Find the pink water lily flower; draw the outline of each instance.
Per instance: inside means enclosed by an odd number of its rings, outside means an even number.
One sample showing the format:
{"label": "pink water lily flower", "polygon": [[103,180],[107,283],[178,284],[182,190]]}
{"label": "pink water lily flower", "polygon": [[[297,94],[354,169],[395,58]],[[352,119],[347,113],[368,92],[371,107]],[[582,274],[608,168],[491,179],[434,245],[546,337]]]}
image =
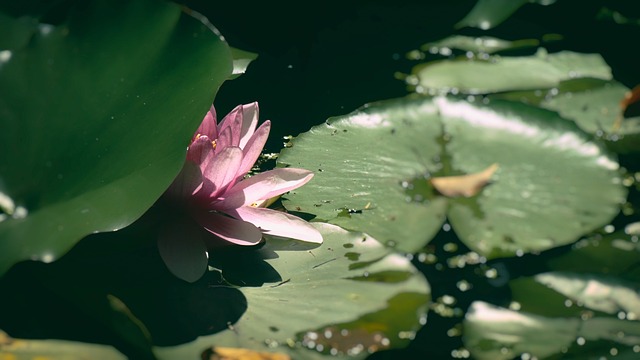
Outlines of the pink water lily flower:
{"label": "pink water lily flower", "polygon": [[[313,226],[296,216],[264,207],[265,203],[271,199],[303,185],[313,178],[313,173],[307,170],[294,168],[279,168],[246,177],[261,153],[270,131],[270,121],[266,121],[256,129],[258,121],[258,107],[257,102],[236,107],[217,124],[215,110],[212,106],[192,139],[187,151],[187,157],[184,167],[166,193],[166,197],[183,208],[197,223],[216,238],[238,245],[255,245],[261,241],[263,233],[315,243],[322,243],[322,236]],[[160,254],[168,267],[176,276],[191,282],[201,277],[207,266],[207,251],[212,245],[195,231],[182,228],[169,228],[159,238]]]}

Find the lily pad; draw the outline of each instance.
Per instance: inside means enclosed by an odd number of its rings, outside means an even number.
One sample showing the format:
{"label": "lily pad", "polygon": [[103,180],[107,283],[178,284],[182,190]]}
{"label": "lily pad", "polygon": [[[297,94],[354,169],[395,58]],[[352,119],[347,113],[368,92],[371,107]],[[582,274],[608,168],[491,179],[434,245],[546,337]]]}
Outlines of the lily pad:
{"label": "lily pad", "polygon": [[245,73],[250,63],[258,57],[258,54],[231,47],[233,48],[230,48],[233,59],[233,70],[232,75],[229,79],[234,79]]}
{"label": "lily pad", "polygon": [[557,91],[555,96],[548,96],[539,105],[545,108],[558,111],[560,115],[568,119],[575,121],[577,125],[589,133],[596,134],[609,141],[613,149],[623,152],[640,150],[640,118],[624,118],[621,102],[629,91],[627,87],[615,81],[601,83],[597,86],[590,87],[579,91]]}
{"label": "lily pad", "polygon": [[524,39],[511,41],[488,36],[482,37],[474,37],[459,35],[453,35],[438,41],[428,43],[421,46],[421,50],[430,52],[442,48],[458,49],[465,51],[470,51],[474,53],[482,53],[489,54],[501,51],[525,47],[533,47],[539,45],[539,41],[535,39]]}
{"label": "lily pad", "polygon": [[[333,225],[316,223],[324,238],[324,243],[319,247],[296,241],[272,238],[258,252],[280,277],[258,286],[239,288],[248,301],[247,310],[237,323],[229,324],[228,330],[210,336],[202,337],[193,342],[173,347],[158,347],[154,350],[160,359],[194,358],[216,346],[250,349],[262,352],[287,353],[293,357],[307,359],[349,355],[363,357],[371,351],[407,345],[410,335],[402,339],[402,334],[411,334],[424,322],[429,294],[429,285],[407,258],[393,253],[373,238],[361,233],[349,232]],[[384,311],[392,307],[393,318]],[[225,276],[225,268],[221,267],[222,275]],[[369,345],[362,347],[369,340]]]}
{"label": "lily pad", "polygon": [[[3,50],[0,59],[0,119],[3,128],[0,138],[0,194],[5,199],[0,221],[0,275],[14,263],[24,259],[54,260],[87,233],[120,229],[138,218],[164,191],[181,168],[188,142],[211,103],[218,87],[231,74],[232,58],[228,47],[211,27],[183,12],[178,4],[148,0],[132,2],[91,1],[74,3],[62,25],[39,24],[26,42],[23,38],[27,30],[18,32],[10,50]],[[13,19],[17,28],[36,20]],[[3,14],[3,27],[12,18]]]}
{"label": "lily pad", "polygon": [[572,251],[552,259],[549,262],[549,267],[556,271],[568,271],[580,273],[598,273],[617,277],[624,280],[636,280],[640,278],[640,245],[637,235],[629,235],[622,232],[618,232],[602,236],[600,235],[581,240],[572,246]]}
{"label": "lily pad", "polygon": [[590,309],[614,315],[621,312],[635,314],[634,316],[640,316],[640,294],[638,294],[638,289],[634,289],[632,284],[611,277],[589,274],[577,274],[566,272],[553,272],[551,273],[545,273],[534,276],[535,281],[544,285],[550,288],[572,300],[572,301]]}
{"label": "lily pad", "polygon": [[511,359],[523,354],[538,358],[544,358],[560,354],[564,358],[598,359],[605,355],[611,355],[612,342],[615,343],[616,352],[634,352],[633,346],[640,342],[640,322],[623,320],[611,317],[582,318],[578,317],[546,317],[526,312],[507,309],[476,301],[471,305],[464,322],[464,345],[476,359]]}
{"label": "lily pad", "polygon": [[518,57],[501,57],[495,56],[485,60],[470,60],[465,58],[436,61],[418,65],[412,70],[412,74],[406,78],[407,83],[415,88],[417,93],[458,92],[468,94],[484,94],[505,91],[541,89],[549,89],[559,86],[562,81],[579,78],[592,78],[608,80],[612,79],[611,70],[599,54],[582,54],[569,51],[565,51],[549,54],[542,47],[535,55]]}
{"label": "lily pad", "polygon": [[621,121],[620,128],[612,133],[606,134],[605,139],[609,140],[608,145],[613,150],[619,153],[635,153],[640,151],[640,117],[634,117],[630,118],[623,118]]}
{"label": "lily pad", "polygon": [[[603,315],[631,314],[632,319],[640,313],[640,297],[637,292],[637,284],[608,275],[588,273],[575,273],[567,271],[554,271],[537,275],[528,278],[516,279],[510,283],[514,299],[522,301],[520,305],[522,310],[546,316],[564,316],[569,315],[578,316],[586,310],[595,311]],[[527,300],[532,296],[536,297],[536,301]]]}
{"label": "lily pad", "polygon": [[556,0],[479,0],[472,9],[460,22],[455,25],[456,28],[469,27],[474,27],[486,30],[490,29],[500,24],[514,13],[521,7],[527,3],[532,2],[542,5],[549,5],[555,3]]}
{"label": "lily pad", "polygon": [[546,90],[512,91],[488,95],[494,99],[506,99],[520,101],[556,111],[563,117],[574,122],[582,129],[606,141],[608,146],[617,153],[626,153],[640,150],[640,117],[624,117],[623,99],[630,93],[627,87],[617,82],[591,78],[579,78],[560,82],[558,87]]}
{"label": "lily pad", "polygon": [[620,103],[629,89],[625,86],[617,82],[614,81],[610,82],[602,82],[597,86],[586,88],[581,91],[558,91],[556,96],[547,96],[540,104],[541,107],[557,111],[561,116],[574,121],[584,130],[590,133],[603,132],[610,133],[615,131],[614,127],[617,122],[621,121],[622,113]]}
{"label": "lily pad", "polygon": [[[513,301],[512,306],[520,311],[516,311],[481,305],[476,309],[472,308],[465,321],[465,342],[474,356],[481,359],[488,358],[502,347],[509,350],[505,353],[510,358],[525,353],[542,358],[554,354],[563,354],[562,358],[582,358],[597,359],[599,355],[611,355],[610,351],[613,347],[616,353],[638,352],[636,346],[640,339],[640,324],[637,320],[640,312],[640,298],[638,294],[638,283],[620,280],[613,276],[566,272],[547,272],[528,278],[521,278],[511,282]],[[491,318],[495,319],[488,332],[484,326],[482,335],[479,331],[482,324]],[[552,339],[544,339],[542,334],[555,334]],[[526,340],[518,341],[519,336],[525,336]],[[556,333],[560,328],[562,334]],[[514,335],[510,339],[507,334]]]}
{"label": "lily pad", "polygon": [[[620,205],[626,197],[626,189],[622,186],[617,163],[602,145],[591,141],[589,136],[575,126],[551,112],[516,102],[492,101],[488,103],[470,102],[448,97],[431,98],[404,98],[372,104],[348,115],[333,118],[294,139],[292,148],[284,149],[279,159],[280,166],[302,167],[316,172],[314,179],[304,187],[291,192],[283,202],[288,209],[310,214],[319,220],[326,221],[354,230],[365,231],[381,241],[402,251],[415,252],[424,246],[440,228],[446,215],[455,231],[467,246],[488,257],[507,256],[522,252],[536,252],[575,241],[579,236],[605,224],[618,213]],[[476,196],[448,198],[436,192],[428,181],[433,177],[479,173],[495,162],[499,167],[489,183]]]}
{"label": "lily pad", "polygon": [[37,358],[46,359],[66,359],[70,360],[77,359],[93,359],[116,360],[123,360],[127,358],[111,346],[76,342],[59,340],[36,340],[16,339],[8,337],[6,333],[0,331],[0,354],[6,359],[33,359]]}

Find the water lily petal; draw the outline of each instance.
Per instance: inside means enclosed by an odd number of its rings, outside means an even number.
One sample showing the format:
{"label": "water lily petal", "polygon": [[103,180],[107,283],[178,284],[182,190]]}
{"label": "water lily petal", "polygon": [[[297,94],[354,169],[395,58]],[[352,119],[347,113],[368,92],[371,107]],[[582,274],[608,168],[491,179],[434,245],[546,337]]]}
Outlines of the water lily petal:
{"label": "water lily petal", "polygon": [[219,136],[216,140],[216,145],[215,149],[217,153],[228,147],[231,147],[233,142],[233,137],[232,130],[229,126],[224,128],[219,131]]}
{"label": "water lily petal", "polygon": [[199,166],[195,163],[190,161],[186,161],[180,173],[166,191],[167,196],[168,196],[176,201],[184,201],[190,198],[190,197],[201,189],[203,181],[202,173]]}
{"label": "water lily petal", "polygon": [[209,161],[213,158],[214,152],[214,147],[211,139],[207,135],[203,135],[194,139],[187,151],[187,161],[190,161],[199,165],[201,169],[205,169]]}
{"label": "water lily petal", "polygon": [[304,169],[292,168],[279,168],[264,172],[238,182],[226,192],[226,198],[215,205],[219,209],[233,209],[250,205],[255,202],[271,198],[297,188],[308,182],[313,176],[312,172]]}
{"label": "water lily petal", "polygon": [[235,108],[228,114],[224,117],[219,126],[218,130],[220,134],[227,129],[229,129],[230,137],[226,138],[224,142],[218,144],[225,146],[239,146],[242,127],[243,121],[243,116],[242,105],[240,105]]}
{"label": "water lily petal", "polygon": [[188,282],[195,282],[204,274],[207,268],[208,260],[208,255],[207,250],[198,228],[193,227],[194,223],[190,222],[175,222],[164,228],[158,237],[157,244],[159,252],[167,268],[176,276]]}
{"label": "water lily petal", "polygon": [[193,142],[199,135],[203,135],[207,136],[211,139],[217,139],[218,137],[216,114],[214,106],[212,105],[203,120],[192,139]]}
{"label": "water lily petal", "polygon": [[224,240],[238,245],[242,245],[246,246],[250,245],[254,245],[260,242],[262,238],[262,232],[254,225],[245,221],[236,219],[213,212],[207,212],[203,213],[198,213],[195,220],[208,231]]}
{"label": "water lily petal", "polygon": [[243,149],[244,157],[241,165],[238,171],[238,181],[248,173],[251,169],[260,155],[269,135],[271,123],[270,121],[266,121],[256,130]]}
{"label": "water lily petal", "polygon": [[306,221],[288,213],[265,208],[242,207],[227,212],[233,216],[252,223],[257,226],[266,234],[296,239],[313,243],[323,243],[323,238],[319,231]]}
{"label": "water lily petal", "polygon": [[206,167],[203,171],[203,191],[201,196],[206,196],[210,199],[216,198],[226,190],[229,186],[233,186],[239,168],[242,162],[243,154],[241,149],[237,147],[227,147],[220,152],[212,156]]}
{"label": "water lily petal", "polygon": [[244,149],[247,144],[252,137],[255,130],[258,122],[259,110],[257,101],[253,103],[242,105],[242,111],[243,117],[242,126],[240,134],[239,146]]}

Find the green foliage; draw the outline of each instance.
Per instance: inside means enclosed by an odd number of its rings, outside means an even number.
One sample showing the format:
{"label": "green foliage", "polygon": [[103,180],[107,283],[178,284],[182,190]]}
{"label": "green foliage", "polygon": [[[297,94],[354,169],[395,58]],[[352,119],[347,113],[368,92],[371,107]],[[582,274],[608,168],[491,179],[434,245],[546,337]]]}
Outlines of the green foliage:
{"label": "green foliage", "polygon": [[54,260],[85,235],[95,232],[117,230],[137,219],[164,191],[180,169],[188,140],[210,105],[217,89],[231,72],[231,56],[227,45],[204,24],[181,11],[180,7],[174,4],[148,0],[131,3],[99,1],[76,3],[61,25],[38,24],[33,18],[13,18],[4,14],[0,19],[3,27],[19,28],[2,42],[5,48],[0,66],[0,114],[3,126],[0,135],[0,153],[13,155],[0,157],[0,193],[5,201],[0,229],[1,240],[0,273],[4,272],[15,262],[27,259]]}
{"label": "green foliage", "polygon": [[[553,113],[518,103],[493,100],[487,103],[439,97],[394,100],[372,104],[346,116],[334,118],[295,139],[292,147],[283,151],[279,160],[281,166],[302,167],[318,171],[313,182],[287,196],[285,204],[288,208],[313,214],[320,220],[363,231],[402,251],[415,252],[425,245],[440,227],[446,214],[454,229],[467,246],[487,257],[507,256],[522,252],[537,252],[575,241],[579,236],[605,224],[615,215],[627,195],[617,170],[618,166],[611,154],[572,124]],[[428,180],[432,177],[477,173],[495,162],[499,167],[490,184],[480,194],[470,197],[447,198],[435,192]]]}

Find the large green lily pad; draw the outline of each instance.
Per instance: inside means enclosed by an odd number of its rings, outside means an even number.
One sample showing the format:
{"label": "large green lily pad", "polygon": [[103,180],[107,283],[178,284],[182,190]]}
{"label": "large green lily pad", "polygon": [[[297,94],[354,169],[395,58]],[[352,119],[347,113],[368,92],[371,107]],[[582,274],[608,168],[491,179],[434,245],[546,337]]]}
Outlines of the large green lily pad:
{"label": "large green lily pad", "polygon": [[[439,229],[446,215],[457,234],[471,248],[488,257],[509,256],[517,253],[540,251],[575,241],[581,235],[605,224],[617,214],[627,192],[621,184],[617,162],[606,150],[574,125],[551,112],[515,102],[493,101],[486,104],[444,97],[432,98],[405,98],[372,104],[348,115],[331,119],[296,138],[292,147],[284,150],[279,159],[280,166],[301,167],[315,171],[316,175],[309,184],[286,195],[284,203],[288,209],[311,214],[319,220],[326,221],[354,230],[365,231],[381,241],[403,251],[414,252],[426,244]],[[499,170],[491,177],[492,183],[475,196],[452,198],[439,195],[429,183],[431,177],[478,173],[496,162]]]}
{"label": "large green lily pad", "polygon": [[29,258],[52,261],[86,234],[122,228],[140,216],[164,191],[180,169],[188,142],[212,101],[218,87],[231,73],[232,59],[229,49],[210,26],[184,13],[177,4],[147,0],[132,2],[91,1],[74,3],[62,25],[37,24],[37,20],[14,19],[2,14],[3,28],[12,27],[23,30],[5,36],[18,38],[1,42],[12,47],[2,51],[0,66],[0,119],[2,126],[0,138],[0,194],[2,201],[0,216],[0,275],[17,261]]}
{"label": "large green lily pad", "polygon": [[[304,243],[283,239],[269,238],[265,246],[257,251],[280,277],[253,287],[245,286],[238,288],[246,297],[248,304],[247,310],[237,323],[229,324],[229,329],[211,336],[202,337],[191,343],[173,347],[158,347],[155,351],[161,359],[196,358],[214,346],[240,348],[289,354],[295,359],[305,359],[352,355],[362,358],[371,351],[407,345],[415,330],[423,323],[430,291],[428,284],[407,258],[393,253],[369,235],[347,231],[333,225],[317,223],[316,227],[323,233],[324,243],[318,247]],[[222,276],[226,276],[225,267],[221,265]],[[255,267],[245,269],[249,276]]]}
{"label": "large green lily pad", "polygon": [[468,94],[484,94],[505,91],[543,89],[549,89],[559,86],[562,81],[580,78],[592,78],[608,80],[612,79],[611,70],[599,54],[584,54],[568,51],[563,51],[550,54],[541,48],[537,53],[531,56],[513,57],[504,57],[494,56],[486,60],[461,58],[450,60],[436,61],[415,66],[411,75],[407,77],[407,83],[413,86],[418,93],[450,92],[458,92]]}

